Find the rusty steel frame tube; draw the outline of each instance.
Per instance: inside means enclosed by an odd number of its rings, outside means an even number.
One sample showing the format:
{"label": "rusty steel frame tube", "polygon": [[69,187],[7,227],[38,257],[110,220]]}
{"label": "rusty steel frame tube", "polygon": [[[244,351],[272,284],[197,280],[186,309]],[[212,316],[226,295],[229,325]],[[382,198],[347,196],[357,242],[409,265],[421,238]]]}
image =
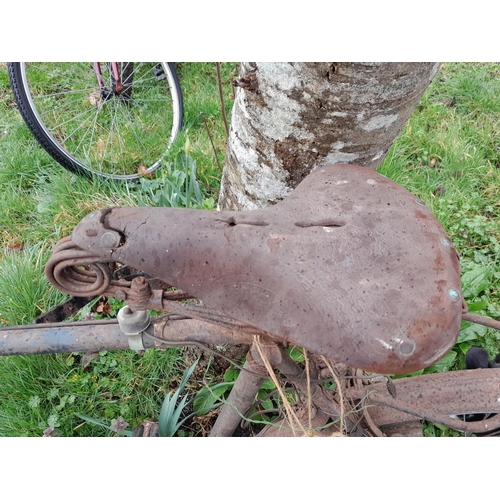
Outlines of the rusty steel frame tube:
{"label": "rusty steel frame tube", "polygon": [[[129,350],[128,337],[121,331],[117,321],[113,320],[102,320],[102,321],[51,323],[0,328],[0,356],[65,353],[70,352],[96,352],[104,350]],[[143,343],[145,348],[172,346],[194,342],[212,344],[243,344],[252,342],[252,336],[241,332],[236,332],[222,326],[192,319],[158,321],[154,325],[154,337],[143,335]]]}
{"label": "rusty steel frame tube", "polygon": [[256,373],[251,373],[253,368],[248,361],[246,361],[224,405],[222,406],[221,411],[210,433],[209,437],[229,437],[233,434],[247,410],[251,407],[266,376],[261,376]]}
{"label": "rusty steel frame tube", "polygon": [[493,329],[500,330],[500,321],[492,319],[492,318],[471,313],[465,313],[461,316],[463,321],[467,321],[485,326]]}
{"label": "rusty steel frame tube", "polygon": [[[103,322],[91,322],[94,324],[62,323],[40,324],[35,326],[4,328],[0,329],[0,356],[46,354],[73,352],[95,352],[105,350],[124,350],[129,349],[127,337],[121,331],[117,321],[105,321]],[[146,347],[153,347],[153,343],[145,338]]]}
{"label": "rusty steel frame tube", "polygon": [[500,415],[498,414],[490,419],[474,422],[464,422],[458,419],[453,418],[446,415],[436,414],[431,411],[406,401],[402,403],[382,394],[376,393],[368,395],[368,401],[387,406],[396,410],[402,411],[416,417],[449,427],[449,428],[464,432],[477,433],[486,432],[497,429],[500,424]]}

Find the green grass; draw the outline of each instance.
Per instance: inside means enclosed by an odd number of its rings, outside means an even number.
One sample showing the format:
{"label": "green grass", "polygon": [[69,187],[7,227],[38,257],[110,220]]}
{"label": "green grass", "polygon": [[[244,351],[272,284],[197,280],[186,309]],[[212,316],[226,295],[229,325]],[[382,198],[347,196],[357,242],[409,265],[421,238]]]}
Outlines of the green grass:
{"label": "green grass", "polygon": [[[379,170],[424,200],[444,226],[460,255],[466,300],[478,308],[476,312],[500,319],[500,102],[500,64],[444,64]],[[103,207],[149,203],[162,199],[159,193],[165,186],[165,174],[144,185],[115,184],[95,179],[91,181],[68,173],[40,148],[27,129],[14,105],[5,66],[0,63],[0,184],[2,203],[0,210],[0,322],[4,324],[27,324],[63,297],[46,283],[41,270],[52,245],[71,230],[87,213]],[[60,436],[113,435],[109,431],[76,417],[76,412],[106,423],[121,416],[133,427],[146,418],[158,419],[164,397],[180,380],[184,367],[178,350],[149,351],[142,356],[133,352],[101,353],[84,368],[80,354],[0,358],[0,436],[40,436],[45,428],[54,425]],[[189,139],[191,156],[196,161],[197,175],[204,199],[217,201],[221,173],[205,128],[205,119],[213,138],[219,161],[223,165],[226,135],[221,115],[215,65],[211,63],[180,63],[178,67],[185,103],[185,128],[170,152],[174,159]],[[500,351],[500,336],[497,331],[464,323],[459,343],[434,371],[464,368],[464,352],[472,345],[485,347],[493,357]],[[226,62],[222,67],[226,113],[229,118],[232,104],[230,80],[236,76],[236,64]],[[425,429],[426,435],[447,435],[446,431],[429,425]],[[480,276],[474,287],[471,276]]]}
{"label": "green grass", "polygon": [[[71,62],[67,63],[28,63],[25,67],[27,81],[39,114],[48,130],[78,159],[95,170],[111,174],[126,175],[135,174],[140,168],[149,167],[164,157],[170,137],[174,113],[169,91],[176,86],[170,87],[166,78],[158,79],[155,75],[162,67],[154,63],[127,64],[123,79],[124,86],[133,81],[133,86],[121,95],[129,95],[132,99],[102,98],[97,86],[95,73],[90,63]],[[101,63],[102,80],[107,88],[111,89],[113,80],[110,67]]]}
{"label": "green grass", "polygon": [[[15,107],[5,65],[0,64],[0,187],[2,191],[2,204],[0,208],[0,325],[28,324],[38,315],[61,301],[63,296],[49,285],[43,275],[43,265],[50,255],[53,244],[70,233],[73,227],[88,213],[104,207],[143,204],[152,200],[149,194],[138,189],[138,185],[117,184],[99,179],[89,180],[64,171],[34,140]],[[78,418],[77,413],[108,423],[121,415],[133,428],[145,419],[158,419],[164,397],[179,381],[184,368],[178,348],[165,351],[151,350],[142,355],[127,351],[102,353],[84,368],[81,354],[10,357],[0,357],[0,436],[40,436],[44,429],[54,425],[59,436],[113,435],[112,432]],[[182,151],[187,137],[191,144],[190,155],[196,160],[202,193],[205,198],[217,200],[220,171],[200,113],[204,114],[221,161],[223,161],[226,135],[221,116],[215,64],[186,64],[179,66],[185,100],[185,130],[173,146],[171,156],[173,160]],[[231,75],[235,76],[235,63],[224,63],[222,67],[227,113],[231,107]]]}
{"label": "green grass", "polygon": [[[483,266],[491,270],[489,285],[476,297],[467,297],[470,301],[487,300],[485,313],[500,318],[500,218],[500,120],[500,64],[446,64],[426,93],[421,103],[389,152],[380,170],[424,200],[446,229],[460,256],[462,268],[464,272],[474,265]],[[500,351],[500,343],[495,341],[490,348]]]}
{"label": "green grass", "polygon": [[[500,77],[500,64],[445,64],[388,154],[379,171],[401,184],[425,201],[448,233],[460,257],[464,297],[475,313],[500,319]],[[456,346],[436,366],[428,368],[425,372],[465,369],[465,352],[472,346],[485,347],[493,359],[500,351],[500,332],[464,322]],[[426,435],[447,435],[445,430],[434,428],[430,423],[426,428]]]}
{"label": "green grass", "polygon": [[29,324],[37,316],[45,311],[40,307],[49,308],[55,306],[64,299],[64,295],[52,287],[44,277],[43,268],[49,250],[46,245],[39,244],[9,251],[3,255],[1,261],[0,292],[0,318],[3,323],[9,325],[18,324]]}
{"label": "green grass", "polygon": [[2,436],[41,436],[45,428],[53,426],[59,436],[92,436],[113,435],[112,431],[106,431],[79,418],[76,414],[83,414],[108,423],[120,416],[133,428],[146,419],[158,418],[160,409],[172,381],[176,383],[178,373],[183,370],[182,359],[175,348],[164,351],[148,350],[143,356],[131,351],[102,352],[84,369],[81,365],[82,356],[78,353],[68,354],[8,357],[2,358],[1,371],[2,389],[0,395],[0,427]]}

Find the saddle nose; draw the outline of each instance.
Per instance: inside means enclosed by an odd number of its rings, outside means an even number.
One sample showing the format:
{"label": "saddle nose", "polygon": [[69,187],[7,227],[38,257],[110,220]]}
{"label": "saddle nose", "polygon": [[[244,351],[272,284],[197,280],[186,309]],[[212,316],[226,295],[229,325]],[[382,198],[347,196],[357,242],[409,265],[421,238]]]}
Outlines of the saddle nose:
{"label": "saddle nose", "polygon": [[90,214],[73,230],[73,242],[96,255],[132,266],[175,286],[230,317],[243,321],[318,354],[371,372],[397,374],[412,372],[433,364],[454,345],[460,328],[463,301],[461,291],[459,262],[455,251],[443,228],[425,204],[397,183],[367,168],[350,165],[337,165],[319,168],[306,177],[288,198],[272,207],[245,212],[218,212],[173,208],[123,207],[104,210]]}

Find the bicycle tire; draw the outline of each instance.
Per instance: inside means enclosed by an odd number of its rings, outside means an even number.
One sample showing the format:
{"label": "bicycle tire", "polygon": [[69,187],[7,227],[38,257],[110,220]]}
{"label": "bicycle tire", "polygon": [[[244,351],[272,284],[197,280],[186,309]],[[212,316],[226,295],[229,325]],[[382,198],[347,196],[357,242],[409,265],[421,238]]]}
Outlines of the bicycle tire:
{"label": "bicycle tire", "polygon": [[[91,63],[39,63],[9,62],[8,72],[16,103],[23,119],[38,143],[61,165],[69,171],[91,177],[95,175],[116,180],[134,181],[144,174],[152,173],[161,167],[167,153],[183,125],[183,101],[181,88],[174,63],[134,63],[132,90],[121,97],[111,93],[104,99]],[[108,64],[101,63],[104,83],[112,88],[114,80]]]}

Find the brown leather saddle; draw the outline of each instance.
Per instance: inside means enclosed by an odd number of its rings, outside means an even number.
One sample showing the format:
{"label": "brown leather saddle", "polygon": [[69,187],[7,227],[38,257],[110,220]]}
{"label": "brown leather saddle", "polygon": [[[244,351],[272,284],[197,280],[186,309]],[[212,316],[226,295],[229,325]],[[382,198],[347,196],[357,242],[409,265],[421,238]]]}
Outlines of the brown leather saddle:
{"label": "brown leather saddle", "polygon": [[457,255],[445,231],[426,205],[401,186],[386,177],[362,167],[347,165],[321,167],[307,176],[289,197],[274,206],[245,212],[213,211],[168,208],[122,207],[104,210],[89,215],[73,230],[73,243],[100,257],[130,265],[185,291],[222,313],[260,328],[275,336],[301,346],[313,352],[353,366],[380,373],[405,373],[418,370],[435,362],[454,345],[459,331],[463,304]]}

